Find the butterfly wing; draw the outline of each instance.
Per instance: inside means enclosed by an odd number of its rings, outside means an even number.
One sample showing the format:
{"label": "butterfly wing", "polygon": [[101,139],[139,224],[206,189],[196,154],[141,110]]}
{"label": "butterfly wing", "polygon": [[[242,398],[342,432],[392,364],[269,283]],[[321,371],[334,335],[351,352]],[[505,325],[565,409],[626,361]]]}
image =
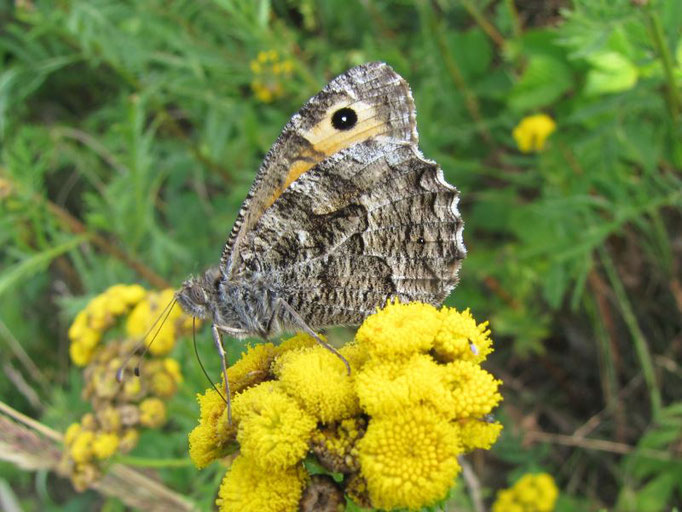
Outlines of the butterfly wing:
{"label": "butterfly wing", "polygon": [[463,223],[457,209],[458,191],[444,180],[441,168],[434,162],[424,159],[414,143],[404,141],[371,139],[344,149],[315,166],[291,184],[261,217],[245,238],[241,256],[243,277],[259,275],[268,280],[265,286],[272,289],[300,314],[312,328],[341,324],[356,324],[391,297],[440,304],[456,284],[459,266],[466,253],[462,238]]}
{"label": "butterfly wing", "polygon": [[281,134],[266,156],[254,182],[241,208],[222,254],[220,267],[223,274],[229,279],[241,264],[241,248],[245,233],[250,232],[265,212],[295,180],[326,158],[358,142],[372,138],[388,137],[417,144],[418,140],[414,104],[408,84],[385,63],[373,62],[353,68],[331,81],[321,92],[309,100],[284,128]]}

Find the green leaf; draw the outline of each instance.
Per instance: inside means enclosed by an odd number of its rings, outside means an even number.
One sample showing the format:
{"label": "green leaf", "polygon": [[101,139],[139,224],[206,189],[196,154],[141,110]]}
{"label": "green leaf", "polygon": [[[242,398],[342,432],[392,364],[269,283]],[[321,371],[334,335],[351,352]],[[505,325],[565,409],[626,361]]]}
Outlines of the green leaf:
{"label": "green leaf", "polygon": [[613,51],[606,51],[591,55],[587,60],[591,64],[591,68],[588,72],[584,89],[584,93],[588,96],[592,96],[625,91],[630,89],[636,85],[638,78],[638,72],[637,68],[631,61],[621,54]]}
{"label": "green leaf", "polygon": [[563,94],[573,87],[573,80],[570,68],[562,60],[546,55],[536,55],[531,57],[521,78],[512,90],[508,102],[510,108],[520,112],[531,110],[546,106],[558,99]]}
{"label": "green leaf", "polygon": [[41,271],[55,258],[69,251],[87,239],[87,236],[77,236],[59,245],[57,245],[47,250],[33,255],[5,270],[0,278],[0,296],[25,277],[32,276]]}

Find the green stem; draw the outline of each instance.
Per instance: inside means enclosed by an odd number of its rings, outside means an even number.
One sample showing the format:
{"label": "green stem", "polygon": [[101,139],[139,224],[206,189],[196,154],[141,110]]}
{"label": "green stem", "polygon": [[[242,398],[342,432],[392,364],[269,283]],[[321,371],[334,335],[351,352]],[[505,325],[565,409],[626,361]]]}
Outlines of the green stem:
{"label": "green stem", "polygon": [[648,11],[653,41],[664,69],[668,101],[672,118],[676,122],[678,118],[681,102],[678,93],[674,77],[674,65],[670,51],[665,41],[665,37],[660,18],[657,12],[650,10]]}
{"label": "green stem", "polygon": [[624,320],[630,332],[635,349],[649,393],[652,411],[652,416],[654,420],[659,417],[662,406],[662,401],[660,391],[656,381],[653,360],[645,337],[639,326],[636,317],[621,280],[610,256],[602,246],[599,251],[601,261],[610,282]]}
{"label": "green stem", "polygon": [[480,106],[474,93],[468,85],[453,54],[448,46],[441,24],[430,9],[426,8],[422,14],[426,16],[429,28],[433,34],[438,48],[446,68],[456,88],[463,96],[465,101],[465,105],[473,121],[477,131],[489,147],[494,148],[494,142],[490,133],[486,126],[483,118],[480,112]]}
{"label": "green stem", "polygon": [[150,458],[122,455],[116,457],[116,462],[130,466],[153,468],[159,469],[160,468],[172,468],[193,466],[193,462],[189,458],[169,459]]}
{"label": "green stem", "polygon": [[501,33],[483,16],[471,0],[459,0],[464,8],[479,26],[491,39],[499,48],[505,48],[506,42]]}
{"label": "green stem", "polygon": [[513,25],[513,29],[514,37],[518,39],[522,34],[522,28],[518,12],[514,3],[514,0],[505,0],[505,4],[509,12],[512,19]]}

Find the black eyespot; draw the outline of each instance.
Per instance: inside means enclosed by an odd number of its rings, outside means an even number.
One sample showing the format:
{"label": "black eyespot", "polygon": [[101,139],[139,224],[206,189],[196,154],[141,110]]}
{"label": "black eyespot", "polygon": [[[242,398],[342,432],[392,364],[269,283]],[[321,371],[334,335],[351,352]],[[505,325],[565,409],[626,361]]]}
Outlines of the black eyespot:
{"label": "black eyespot", "polygon": [[423,237],[419,237],[417,241],[420,244],[425,244],[425,241]]}
{"label": "black eyespot", "polygon": [[354,127],[357,122],[357,116],[356,112],[352,108],[345,107],[336,111],[333,115],[331,120],[333,127],[339,130],[348,130]]}

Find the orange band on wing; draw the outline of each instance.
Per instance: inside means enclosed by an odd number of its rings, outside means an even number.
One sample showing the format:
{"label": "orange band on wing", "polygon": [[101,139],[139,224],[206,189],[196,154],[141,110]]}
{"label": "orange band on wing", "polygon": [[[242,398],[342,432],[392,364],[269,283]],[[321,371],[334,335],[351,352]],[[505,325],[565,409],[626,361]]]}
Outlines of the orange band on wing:
{"label": "orange band on wing", "polygon": [[301,154],[292,164],[288,170],[286,178],[282,186],[273,193],[265,205],[266,209],[271,206],[284,191],[299,177],[325,158],[330,156],[348,147],[357,142],[363,141],[384,133],[388,130],[386,121],[377,115],[374,108],[361,102],[356,102],[353,106],[359,119],[356,125],[350,130],[338,130],[333,127],[330,119],[332,114],[339,108],[345,107],[347,105],[336,105],[329,109],[328,115],[319,123],[302,134],[310,144],[312,151],[307,148],[305,154]]}

